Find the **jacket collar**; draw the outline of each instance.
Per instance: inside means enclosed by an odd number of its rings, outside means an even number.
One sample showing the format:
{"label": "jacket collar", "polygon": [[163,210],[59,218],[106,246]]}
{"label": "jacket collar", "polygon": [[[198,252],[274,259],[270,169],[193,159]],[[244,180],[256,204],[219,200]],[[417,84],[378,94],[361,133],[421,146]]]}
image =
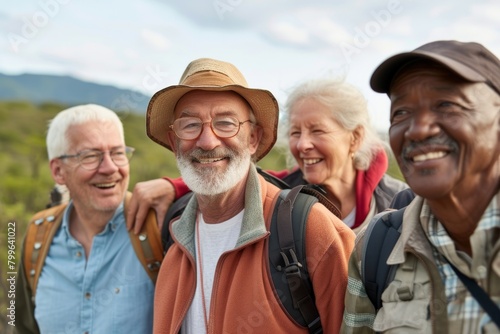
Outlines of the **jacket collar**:
{"label": "jacket collar", "polygon": [[267,185],[263,178],[259,176],[254,164],[251,164],[246,186],[245,197],[245,210],[243,218],[243,222],[239,237],[236,246],[237,247],[261,236],[267,232],[263,210],[263,206]]}
{"label": "jacket collar", "polygon": [[[258,175],[255,165],[251,164],[246,184],[245,197],[245,208],[242,226],[236,246],[237,247],[263,236],[267,234],[265,219],[263,213],[263,204],[268,185],[262,177]],[[195,252],[195,242],[194,244],[196,217],[198,210],[198,204],[195,196],[192,196],[179,220],[172,223],[171,230],[173,235],[177,241],[181,244],[194,256]]]}

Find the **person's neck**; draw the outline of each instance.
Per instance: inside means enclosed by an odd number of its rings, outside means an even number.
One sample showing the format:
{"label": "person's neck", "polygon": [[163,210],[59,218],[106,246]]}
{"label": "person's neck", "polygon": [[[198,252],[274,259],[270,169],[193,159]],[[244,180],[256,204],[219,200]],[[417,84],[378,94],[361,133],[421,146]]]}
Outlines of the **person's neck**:
{"label": "person's neck", "polygon": [[114,212],[96,212],[92,213],[85,210],[79,210],[74,206],[70,215],[69,228],[72,236],[82,244],[87,258],[89,256],[94,236],[102,232],[108,222],[112,219]]}
{"label": "person's neck", "polygon": [[233,217],[244,209],[245,203],[245,189],[246,183],[244,180],[227,192],[215,195],[206,195],[196,194],[199,209],[203,216],[204,221],[210,224],[223,222]]}
{"label": "person's neck", "polygon": [[455,241],[456,248],[472,256],[472,250],[470,242],[470,238],[476,229],[484,212],[488,206],[491,200],[499,190],[500,180],[496,182],[484,183],[477,187],[475,191],[459,192],[451,194],[445,198],[436,200],[428,199],[427,201],[433,214],[445,228],[450,237]]}
{"label": "person's neck", "polygon": [[356,171],[353,167],[352,171],[345,173],[342,177],[329,179],[323,185],[328,195],[327,195],[330,200],[335,203],[339,203],[342,217],[346,217],[356,206]]}

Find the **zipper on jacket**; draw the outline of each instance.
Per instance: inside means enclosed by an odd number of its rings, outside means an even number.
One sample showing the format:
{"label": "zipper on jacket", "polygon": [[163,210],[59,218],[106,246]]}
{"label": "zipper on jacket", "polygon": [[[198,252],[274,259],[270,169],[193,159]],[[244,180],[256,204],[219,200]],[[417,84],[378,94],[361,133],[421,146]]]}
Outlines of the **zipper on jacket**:
{"label": "zipper on jacket", "polygon": [[198,278],[197,268],[195,260],[191,253],[187,250],[187,248],[177,241],[173,235],[172,236],[175,240],[175,241],[171,246],[172,248],[175,244],[176,245],[181,249],[183,253],[185,253],[194,269],[195,275],[195,280],[190,299],[188,301],[187,306],[183,312],[182,313],[182,319],[179,323],[179,324],[175,329],[174,333],[180,333],[182,325],[189,309],[194,299],[194,297],[196,290]]}

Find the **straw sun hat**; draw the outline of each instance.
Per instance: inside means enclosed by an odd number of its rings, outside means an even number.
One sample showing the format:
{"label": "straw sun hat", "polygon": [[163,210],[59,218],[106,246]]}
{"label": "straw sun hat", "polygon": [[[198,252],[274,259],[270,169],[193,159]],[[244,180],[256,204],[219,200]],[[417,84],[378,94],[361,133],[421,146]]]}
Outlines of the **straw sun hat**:
{"label": "straw sun hat", "polygon": [[170,126],[174,120],[174,109],[179,99],[188,92],[195,90],[218,91],[234,91],[244,98],[250,105],[255,115],[257,124],[263,128],[263,134],[255,155],[257,161],[264,157],[271,149],[276,141],[279,109],[275,97],[267,90],[249,88],[245,79],[238,69],[230,63],[208,58],[202,58],[193,61],[188,65],[181,78],[179,84],[167,87],[155,93],[150,100],[147,111],[146,120],[147,135],[154,141],[172,151],[172,149],[168,142],[167,135]]}

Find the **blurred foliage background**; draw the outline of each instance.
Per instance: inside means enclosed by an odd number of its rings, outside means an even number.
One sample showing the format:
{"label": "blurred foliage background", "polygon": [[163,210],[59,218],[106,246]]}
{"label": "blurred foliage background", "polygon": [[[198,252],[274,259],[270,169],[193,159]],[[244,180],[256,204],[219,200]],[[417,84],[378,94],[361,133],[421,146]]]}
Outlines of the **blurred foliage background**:
{"label": "blurred foliage background", "polygon": [[[0,308],[2,314],[6,314],[8,288],[6,279],[7,263],[7,228],[8,222],[16,222],[16,264],[19,263],[23,236],[27,224],[34,213],[45,208],[50,201],[50,192],[54,185],[48,166],[45,139],[48,122],[60,111],[69,106],[52,103],[34,104],[30,102],[14,101],[2,101],[0,105],[0,176],[0,226],[4,227],[0,231],[0,295]],[[153,142],[146,135],[144,114],[126,113],[118,113],[124,125],[126,144],[137,148],[131,161],[131,177],[129,190],[133,190],[134,183],[160,177],[165,175],[175,177],[179,175],[174,158],[173,153]],[[284,153],[288,148],[279,147],[272,150],[259,164],[263,169],[281,170],[286,168],[286,158]],[[392,158],[388,173],[401,179],[401,175],[399,169]],[[7,319],[3,316],[0,321],[0,333],[5,333]]]}

